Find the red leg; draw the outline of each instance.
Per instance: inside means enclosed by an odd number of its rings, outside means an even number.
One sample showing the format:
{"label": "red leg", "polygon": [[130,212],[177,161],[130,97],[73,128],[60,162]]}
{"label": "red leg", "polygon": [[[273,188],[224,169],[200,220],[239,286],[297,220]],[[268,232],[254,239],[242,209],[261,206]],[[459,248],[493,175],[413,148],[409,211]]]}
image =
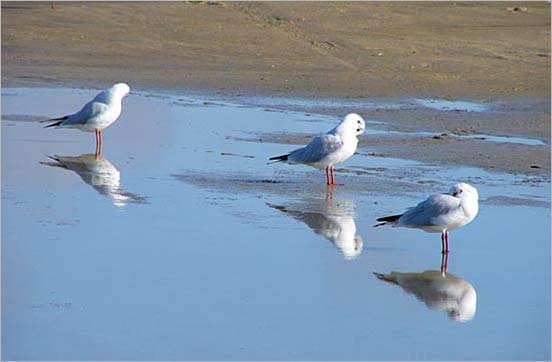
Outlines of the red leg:
{"label": "red leg", "polygon": [[326,168],[326,173],[327,181],[327,185],[331,185],[330,180],[330,170],[329,166],[327,167]]}
{"label": "red leg", "polygon": [[98,156],[99,146],[99,131],[97,128],[95,131],[95,140],[96,142],[95,155]]}
{"label": "red leg", "polygon": [[335,181],[334,168],[333,166],[330,166],[331,174],[331,179],[332,185],[336,185]]}
{"label": "red leg", "polygon": [[446,249],[447,254],[449,251],[449,232],[447,231],[445,231],[445,235]]}

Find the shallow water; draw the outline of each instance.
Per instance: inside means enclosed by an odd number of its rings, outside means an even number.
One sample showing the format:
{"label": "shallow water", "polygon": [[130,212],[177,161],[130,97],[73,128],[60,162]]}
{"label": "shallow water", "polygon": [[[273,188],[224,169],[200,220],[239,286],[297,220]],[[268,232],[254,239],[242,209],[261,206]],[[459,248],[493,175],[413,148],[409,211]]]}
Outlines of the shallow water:
{"label": "shallow water", "polygon": [[[336,118],[221,102],[193,97],[137,93],[126,98],[122,117],[104,133],[103,159],[96,160],[88,155],[94,151],[94,135],[71,130],[44,129],[35,120],[74,111],[96,92],[88,90],[56,89],[6,89],[2,97],[2,137],[2,358],[16,360],[202,359],[207,360],[255,359],[362,360],[550,359],[550,184],[530,177],[493,173],[474,168],[436,166],[408,160],[372,157],[365,149],[337,169],[337,181],[345,184],[328,190],[322,172],[304,167],[266,164],[268,157],[289,151],[290,145],[250,142],[255,134],[272,132],[319,133],[332,127]],[[377,217],[403,210],[432,193],[447,191],[451,183],[462,180],[476,184],[481,196],[480,215],[469,225],[452,233],[447,275],[441,275],[440,236],[415,230],[372,227]],[[374,275],[392,272],[407,273],[396,285]]]}

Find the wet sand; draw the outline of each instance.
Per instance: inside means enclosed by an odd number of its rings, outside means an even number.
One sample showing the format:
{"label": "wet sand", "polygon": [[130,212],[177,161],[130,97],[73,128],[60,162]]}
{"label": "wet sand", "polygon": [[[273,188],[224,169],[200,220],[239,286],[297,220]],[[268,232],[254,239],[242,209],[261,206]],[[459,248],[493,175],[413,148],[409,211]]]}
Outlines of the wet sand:
{"label": "wet sand", "polygon": [[[403,97],[460,99],[482,102],[508,102],[512,112],[474,114],[470,112],[433,114],[423,111],[374,111],[346,106],[328,109],[319,106],[316,112],[335,115],[356,111],[366,117],[383,119],[397,129],[417,130],[446,133],[455,131],[503,136],[522,136],[550,141],[550,3],[526,2],[521,6],[506,2],[466,3],[299,3],[237,3],[201,2],[157,3],[58,3],[54,11],[48,3],[18,3],[2,2],[2,86],[56,86],[101,87],[123,79],[135,89],[161,89],[178,92],[195,91],[215,96],[238,98],[244,96],[377,99]],[[396,140],[371,139],[374,150],[387,156],[450,164],[459,163],[515,173],[550,175],[550,147],[531,148],[470,141],[468,152],[457,152],[468,144],[456,140],[424,138]]]}

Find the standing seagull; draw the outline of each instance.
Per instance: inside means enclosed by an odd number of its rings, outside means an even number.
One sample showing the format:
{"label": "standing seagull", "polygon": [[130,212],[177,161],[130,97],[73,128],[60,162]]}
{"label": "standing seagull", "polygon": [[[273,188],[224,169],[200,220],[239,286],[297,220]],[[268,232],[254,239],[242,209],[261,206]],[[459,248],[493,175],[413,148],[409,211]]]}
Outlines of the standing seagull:
{"label": "standing seagull", "polygon": [[334,170],[333,165],[345,161],[355,153],[358,144],[358,140],[357,136],[361,134],[365,131],[365,121],[357,114],[351,113],[346,116],[343,121],[334,128],[325,134],[314,138],[307,146],[297,149],[287,154],[270,158],[270,160],[277,162],[287,162],[291,164],[305,164],[320,169],[326,169],[327,185],[336,185],[334,175]]}
{"label": "standing seagull", "polygon": [[383,217],[376,220],[381,222],[374,227],[390,224],[394,227],[398,226],[421,229],[427,232],[435,233],[440,232],[442,244],[442,253],[449,253],[449,239],[448,235],[450,231],[463,226],[471,222],[476,216],[478,212],[478,193],[476,188],[466,183],[458,183],[452,187],[449,194],[439,194],[431,196],[426,200],[413,207],[409,208],[404,214]]}
{"label": "standing seagull", "polygon": [[125,83],[119,83],[106,90],[101,92],[92,100],[85,105],[79,112],[61,117],[48,120],[44,122],[54,121],[55,122],[45,127],[62,127],[77,128],[83,131],[96,133],[96,155],[101,154],[102,138],[102,130],[115,122],[121,113],[122,103],[122,98],[129,94],[130,90],[129,86]]}

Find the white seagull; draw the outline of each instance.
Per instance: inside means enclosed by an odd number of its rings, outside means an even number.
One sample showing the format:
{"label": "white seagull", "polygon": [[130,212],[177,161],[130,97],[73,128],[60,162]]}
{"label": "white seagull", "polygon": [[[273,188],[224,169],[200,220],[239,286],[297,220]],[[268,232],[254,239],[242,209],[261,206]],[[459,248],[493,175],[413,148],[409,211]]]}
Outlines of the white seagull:
{"label": "white seagull", "polygon": [[96,132],[96,154],[101,154],[102,138],[102,130],[110,125],[117,120],[121,113],[122,105],[122,98],[129,94],[130,90],[129,86],[125,83],[117,83],[110,88],[97,94],[94,99],[89,102],[79,111],[75,113],[61,117],[48,120],[44,122],[55,122],[45,127],[61,127],[76,128],[86,132]]}
{"label": "white seagull", "polygon": [[291,164],[305,164],[320,169],[326,169],[327,185],[336,185],[334,175],[334,170],[333,165],[343,162],[353,155],[356,151],[358,143],[358,135],[362,134],[365,130],[365,121],[357,114],[351,113],[346,116],[343,121],[334,128],[325,134],[314,138],[307,146],[297,149],[287,154],[270,158],[270,160],[277,162],[287,162]]}
{"label": "white seagull", "polygon": [[404,227],[421,229],[427,232],[434,233],[441,232],[442,249],[442,253],[449,253],[449,239],[448,235],[449,231],[459,228],[471,222],[476,216],[478,212],[478,193],[476,188],[466,183],[458,183],[452,187],[449,194],[439,194],[430,196],[428,199],[409,209],[402,214],[383,217],[376,220],[381,222],[374,227],[390,224],[394,227]]}

